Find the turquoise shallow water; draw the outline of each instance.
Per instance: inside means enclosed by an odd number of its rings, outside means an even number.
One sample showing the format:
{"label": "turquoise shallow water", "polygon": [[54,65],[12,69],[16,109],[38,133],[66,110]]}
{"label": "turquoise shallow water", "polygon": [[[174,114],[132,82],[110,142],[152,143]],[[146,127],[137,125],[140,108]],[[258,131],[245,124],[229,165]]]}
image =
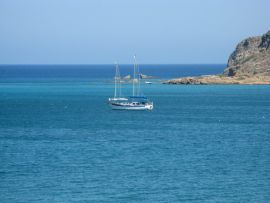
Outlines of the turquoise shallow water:
{"label": "turquoise shallow water", "polygon": [[270,202],[270,86],[213,86],[174,86],[155,84],[142,87],[144,91],[154,102],[154,110],[143,112],[113,111],[107,106],[106,101],[113,91],[113,84],[104,80],[88,80],[90,81],[42,82],[4,82],[0,83],[0,196],[1,202]]}

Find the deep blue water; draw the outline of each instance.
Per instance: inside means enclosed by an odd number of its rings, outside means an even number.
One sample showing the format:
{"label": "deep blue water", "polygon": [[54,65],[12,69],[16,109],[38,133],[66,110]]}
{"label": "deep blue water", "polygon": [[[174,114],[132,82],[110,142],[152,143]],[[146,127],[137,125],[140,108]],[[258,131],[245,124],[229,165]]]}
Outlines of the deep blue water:
{"label": "deep blue water", "polygon": [[[99,82],[101,78],[102,79],[109,79],[111,80],[114,75],[115,69],[115,65],[0,65],[0,81],[15,82],[19,82],[26,81],[33,82],[37,81],[37,82],[55,79],[55,82],[64,81],[86,81],[98,79]],[[216,74],[222,73],[225,65],[221,64],[217,64],[215,65],[211,64],[193,65],[165,65],[167,64],[160,65],[158,64],[154,65],[139,65],[140,70],[143,74],[150,75],[160,79],[177,77]],[[121,76],[125,76],[133,73],[133,65],[126,64],[120,65]]]}
{"label": "deep blue water", "polygon": [[[174,86],[158,84],[160,79],[185,75],[192,75],[222,73],[223,65],[204,66],[200,65],[188,66],[172,65],[149,67],[145,65],[142,69],[144,73],[157,76],[152,85],[143,85],[143,92],[154,101],[154,110],[142,112],[114,111],[107,106],[106,99],[113,94],[113,84],[110,79],[113,75],[113,66],[85,67],[80,66],[56,67],[0,66],[0,147],[0,202],[270,202],[270,86],[249,85],[245,86],[237,85]],[[126,95],[130,91],[130,85],[124,85]]]}

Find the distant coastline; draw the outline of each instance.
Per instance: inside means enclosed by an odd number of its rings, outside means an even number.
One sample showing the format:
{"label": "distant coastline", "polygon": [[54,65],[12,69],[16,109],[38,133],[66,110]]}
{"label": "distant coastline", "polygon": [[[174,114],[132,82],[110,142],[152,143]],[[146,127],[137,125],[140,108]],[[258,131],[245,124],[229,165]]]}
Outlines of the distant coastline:
{"label": "distant coastline", "polygon": [[222,75],[212,75],[210,76],[188,77],[174,79],[168,80],[163,82],[163,84],[169,84],[182,85],[180,84],[189,85],[203,85],[220,84],[220,85],[224,84],[224,85],[228,84],[229,85],[233,84],[246,85],[270,85],[270,76],[257,76],[251,77],[239,76],[229,77]]}
{"label": "distant coastline", "polygon": [[262,85],[270,85],[270,30],[267,33],[261,36],[247,38],[238,44],[235,50],[231,55],[228,60],[227,66],[222,74],[216,75],[212,75],[192,77],[185,77],[168,80],[163,82],[163,84],[183,84],[187,85],[192,84],[198,85],[217,84],[238,84],[249,85],[253,84]]}

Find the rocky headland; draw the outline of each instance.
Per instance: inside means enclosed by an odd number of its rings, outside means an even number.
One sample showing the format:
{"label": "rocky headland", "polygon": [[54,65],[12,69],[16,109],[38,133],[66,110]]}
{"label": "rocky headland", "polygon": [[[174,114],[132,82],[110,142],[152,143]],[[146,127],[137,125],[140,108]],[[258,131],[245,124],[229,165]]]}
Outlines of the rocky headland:
{"label": "rocky headland", "polygon": [[229,57],[227,66],[222,74],[218,75],[211,75],[195,77],[187,77],[174,79],[163,82],[165,84],[270,84],[270,30],[267,33],[261,36],[247,38],[238,44],[234,52]]}

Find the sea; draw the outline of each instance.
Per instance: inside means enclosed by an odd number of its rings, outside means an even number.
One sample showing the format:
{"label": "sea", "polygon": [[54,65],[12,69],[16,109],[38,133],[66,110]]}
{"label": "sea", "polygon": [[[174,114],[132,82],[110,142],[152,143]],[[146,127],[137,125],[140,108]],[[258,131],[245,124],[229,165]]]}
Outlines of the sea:
{"label": "sea", "polygon": [[[108,98],[114,95],[114,65],[0,65],[0,203],[16,203],[109,202],[189,202],[193,203],[210,202],[263,202],[270,202],[270,86],[264,85],[166,85],[161,82],[171,78],[215,74],[221,74],[226,65],[220,64],[170,65],[172,64],[140,65],[141,73],[152,76],[150,84],[141,83],[142,94],[150,98],[154,103],[154,109],[150,111],[122,111],[112,110],[107,103]],[[120,65],[121,76],[131,75],[133,70],[131,64]],[[124,96],[129,96],[132,91],[131,83],[124,83],[122,92]]]}

